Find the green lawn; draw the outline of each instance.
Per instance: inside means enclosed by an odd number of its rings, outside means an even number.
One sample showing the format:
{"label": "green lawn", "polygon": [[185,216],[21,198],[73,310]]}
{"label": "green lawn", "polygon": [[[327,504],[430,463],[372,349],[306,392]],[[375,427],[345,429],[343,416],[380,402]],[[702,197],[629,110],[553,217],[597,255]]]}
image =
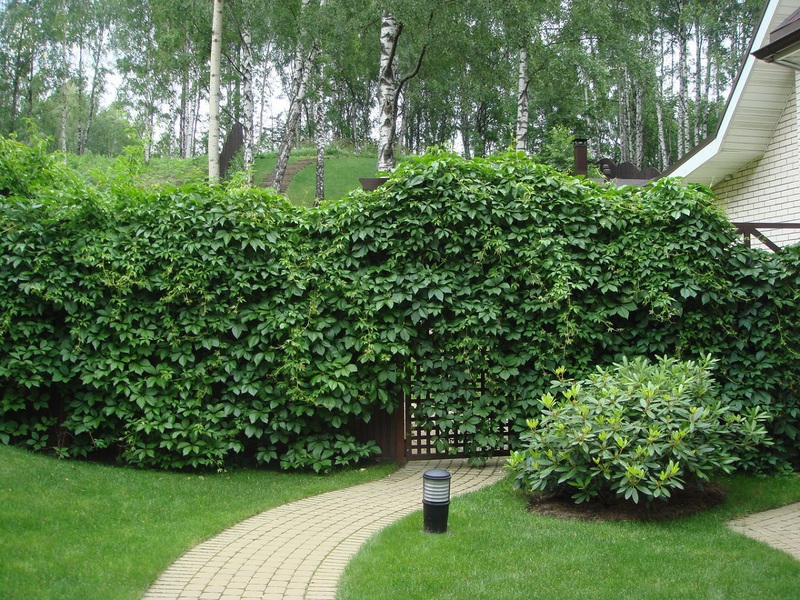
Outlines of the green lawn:
{"label": "green lawn", "polygon": [[[359,177],[376,177],[376,159],[372,157],[338,157],[325,160],[325,200],[342,198],[352,191],[361,188]],[[311,164],[299,172],[293,179],[287,191],[287,195],[293,203],[305,206],[313,206],[316,189],[316,164]]]}
{"label": "green lawn", "polygon": [[[448,533],[441,535],[422,534],[421,512],[390,526],[369,542],[348,567],[340,587],[340,600],[418,599],[629,598],[744,598],[800,598],[800,561],[726,529],[727,519],[800,499],[800,477],[757,478],[740,476],[724,480],[730,494],[723,505],[706,513],[665,523],[612,523],[565,521],[528,513],[524,498],[511,490],[508,481],[453,500]],[[55,459],[0,445],[0,599],[122,599],[139,597],[158,574],[184,551],[231,524],[263,510],[299,498],[381,477],[393,468],[388,466],[342,472],[328,476],[248,470],[202,475],[135,470]]]}
{"label": "green lawn", "polygon": [[[341,155],[328,157],[325,161],[325,199],[329,200],[342,198],[352,191],[361,188],[359,178],[376,176],[376,160],[374,156]],[[154,157],[135,179],[141,185],[148,187],[167,182],[177,185],[203,181],[207,177],[206,158],[201,156],[190,159],[171,159]],[[105,180],[115,169],[116,159],[93,155],[82,156],[68,155],[68,165],[75,169],[90,181],[105,186]],[[294,203],[301,206],[313,206],[316,189],[316,176],[315,165],[313,163],[300,171],[293,179],[287,191],[288,198]],[[262,156],[255,159],[253,169],[253,185],[263,185],[274,169],[276,156]],[[290,157],[290,163],[307,159],[314,159],[315,155],[306,150],[293,153]]]}
{"label": "green lawn", "polygon": [[724,522],[731,518],[800,499],[800,478],[737,477],[724,481],[730,495],[723,505],[705,513],[669,522],[585,522],[560,520],[527,512],[525,498],[511,490],[507,482],[452,500],[448,533],[439,535],[422,533],[421,513],[406,518],[373,537],[349,565],[339,588],[339,600],[373,600],[402,598],[406,600],[514,599],[694,599],[777,599],[800,598],[800,560],[728,530]]}
{"label": "green lawn", "polygon": [[[253,164],[253,183],[255,186],[259,186],[265,183],[268,177],[274,170],[276,159],[273,155],[268,157],[256,157]],[[293,162],[291,158],[289,162]]]}
{"label": "green lawn", "polygon": [[167,566],[189,548],[234,523],[259,512],[296,499],[375,479],[393,470],[390,465],[323,475],[244,470],[229,473],[198,475],[137,470],[55,459],[0,445],[0,597],[4,600],[69,600],[118,600],[138,598]]}

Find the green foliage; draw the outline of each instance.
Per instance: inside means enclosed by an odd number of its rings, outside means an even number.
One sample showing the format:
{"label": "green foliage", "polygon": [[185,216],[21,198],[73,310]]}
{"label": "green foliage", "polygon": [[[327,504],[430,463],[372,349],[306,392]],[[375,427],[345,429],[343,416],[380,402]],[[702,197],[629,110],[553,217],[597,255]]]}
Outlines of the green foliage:
{"label": "green foliage", "polygon": [[[324,178],[325,190],[325,198],[332,200],[341,198],[353,190],[360,188],[359,177],[374,177],[376,158],[374,154],[368,156],[341,156],[325,161],[325,174]],[[295,204],[303,206],[313,206],[315,201],[316,187],[316,164],[311,164],[295,175],[287,191],[287,196]]]}
{"label": "green foliage", "polygon": [[115,158],[92,154],[77,155],[67,154],[67,165],[80,174],[93,185],[102,190],[121,186],[137,186],[150,189],[162,185],[180,185],[203,182],[207,176],[207,161],[204,157],[186,159],[151,157],[149,161],[145,161],[144,148],[140,145],[126,145]]}
{"label": "green foliage", "polygon": [[48,152],[49,141],[45,138],[38,136],[34,129],[30,146],[20,143],[13,134],[9,137],[0,137],[0,197],[12,198],[19,197],[28,198],[37,197],[41,200],[57,199],[63,203],[65,194],[70,194],[76,197],[86,196],[90,193],[81,186],[78,179],[72,171],[64,167],[58,155]]}
{"label": "green foliage", "polygon": [[535,161],[548,165],[564,173],[573,173],[574,167],[574,157],[573,140],[576,134],[568,128],[564,126],[557,125],[547,130],[544,135],[538,151],[534,156]]}
{"label": "green foliage", "polygon": [[0,203],[0,438],[76,456],[106,451],[136,465],[177,468],[211,468],[241,459],[323,469],[367,455],[371,447],[351,444],[349,427],[383,409],[394,410],[406,394],[418,398],[412,417],[425,427],[441,429],[440,447],[447,450],[450,433],[466,438],[468,452],[478,457],[502,450],[501,425],[509,424],[515,439],[539,410],[535,399],[551,390],[551,373],[560,364],[571,364],[578,379],[625,356],[718,356],[723,399],[739,411],[763,405],[773,417],[768,427],[776,443],[768,453],[744,454],[745,466],[782,467],[796,455],[800,329],[798,248],[770,256],[735,245],[735,232],[705,191],[667,180],[646,188],[609,189],[559,174],[518,154],[468,161],[439,150],[404,164],[374,193],[359,192],[312,210],[294,207],[272,191],[201,185],[142,189],[124,173],[100,196],[39,149],[27,149],[4,139],[0,172],[13,196]]}
{"label": "green foliage", "polygon": [[560,400],[548,393],[541,398],[541,418],[527,421],[531,431],[523,436],[526,450],[513,452],[508,465],[516,473],[515,486],[526,490],[547,492],[575,490],[571,497],[579,503],[598,497],[608,502],[614,495],[639,503],[640,495],[647,500],[670,498],[672,490],[684,488],[686,482],[708,481],[714,473],[732,471],[742,450],[756,448],[765,442],[766,430],[761,423],[768,417],[757,407],[738,413],[719,399],[719,392],[711,375],[714,362],[708,357],[697,362],[663,357],[654,364],[640,357],[599,371],[583,382],[560,382],[563,386]]}
{"label": "green foliage", "polygon": [[378,446],[372,441],[365,443],[358,443],[353,436],[339,434],[335,435],[313,435],[292,445],[281,459],[281,468],[290,469],[312,468],[316,472],[328,472],[332,467],[347,465],[369,457],[380,452]]}

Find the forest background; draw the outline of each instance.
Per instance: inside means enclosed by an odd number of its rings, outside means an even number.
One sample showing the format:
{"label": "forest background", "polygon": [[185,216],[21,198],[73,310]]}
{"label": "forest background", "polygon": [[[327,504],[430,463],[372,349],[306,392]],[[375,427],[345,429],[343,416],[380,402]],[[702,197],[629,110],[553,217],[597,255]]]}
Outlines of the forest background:
{"label": "forest background", "polygon": [[[279,156],[302,144],[331,145],[379,154],[378,170],[392,169],[394,147],[413,154],[433,145],[454,147],[467,157],[483,156],[511,146],[532,152],[565,171],[564,153],[548,152],[548,143],[577,136],[589,138],[591,154],[663,169],[713,131],[749,42],[763,0],[271,0],[0,0],[0,133],[27,139],[32,125],[55,141],[56,149],[77,154],[119,155],[127,145],[143,143],[146,156],[190,157],[205,154],[209,145],[209,104],[213,39],[219,46],[220,143],[238,122],[244,131],[244,166],[258,153],[277,152]],[[212,36],[212,10],[221,10],[220,36]]]}

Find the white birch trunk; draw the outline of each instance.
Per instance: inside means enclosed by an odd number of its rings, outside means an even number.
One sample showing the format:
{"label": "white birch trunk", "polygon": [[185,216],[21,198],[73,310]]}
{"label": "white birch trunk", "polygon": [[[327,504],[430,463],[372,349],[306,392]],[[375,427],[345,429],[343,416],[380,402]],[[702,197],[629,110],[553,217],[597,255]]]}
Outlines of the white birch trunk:
{"label": "white birch trunk", "polygon": [[243,50],[242,69],[243,122],[244,135],[243,158],[243,166],[248,183],[252,185],[252,171],[254,156],[254,116],[255,108],[253,86],[254,71],[251,38],[249,24],[246,24],[242,33]]}
{"label": "white birch trunk", "polygon": [[104,86],[105,75],[100,62],[105,49],[105,39],[106,29],[104,24],[103,28],[99,34],[99,38],[94,49],[93,73],[89,99],[89,104],[87,118],[83,133],[83,139],[82,150],[85,150],[89,134],[98,105],[99,94]]}
{"label": "white birch trunk", "polygon": [[212,37],[210,61],[209,123],[208,146],[208,180],[213,183],[218,181],[220,176],[219,149],[220,125],[220,89],[223,12],[224,0],[214,0],[212,24]]}
{"label": "white birch trunk", "polygon": [[77,118],[76,135],[76,154],[82,155],[84,143],[83,137],[84,123],[84,106],[85,84],[86,78],[84,64],[84,38],[83,34],[79,34],[78,49],[78,59],[76,77],[76,95],[77,101],[76,114]]}
{"label": "white birch trunk", "polygon": [[67,128],[68,106],[68,91],[67,89],[69,77],[69,62],[68,39],[67,24],[69,20],[67,16],[67,7],[66,2],[62,2],[62,8],[64,19],[63,39],[61,49],[62,53],[61,78],[61,102],[60,129],[60,148],[62,152],[66,153],[67,149]]}
{"label": "white birch trunk", "polygon": [[302,106],[306,96],[306,73],[307,65],[302,57],[302,53],[298,51],[298,56],[295,57],[291,88],[292,89],[289,108],[287,112],[286,124],[278,150],[274,175],[271,185],[277,190],[281,190],[291,150],[293,139],[300,123],[302,112]]}
{"label": "white birch trunk", "polygon": [[384,11],[381,24],[380,41],[380,65],[378,95],[380,106],[377,172],[389,172],[395,169],[396,163],[394,152],[394,147],[397,125],[397,104],[399,88],[396,71],[397,57],[396,53],[401,29],[401,25],[389,11]]}
{"label": "white birch trunk", "polygon": [[265,135],[265,118],[266,96],[266,92],[268,84],[268,78],[269,68],[266,64],[261,66],[263,68],[260,88],[259,101],[258,135],[258,146],[260,147],[263,142]]}
{"label": "white birch trunk", "polygon": [[632,161],[639,170],[644,167],[644,103],[645,95],[644,90],[641,86],[633,85],[634,105],[634,109],[633,144]]}
{"label": "white birch trunk", "polygon": [[316,126],[315,130],[316,154],[316,178],[315,205],[319,205],[324,199],[324,183],[325,167],[324,163],[325,153],[325,118],[322,100],[318,100],[315,109],[315,116]]}
{"label": "white birch trunk", "polygon": [[630,161],[631,149],[630,139],[631,141],[630,128],[631,128],[629,106],[629,90],[628,71],[624,67],[620,84],[619,99],[619,126],[620,148],[620,162],[626,162]]}
{"label": "white birch trunk", "polygon": [[177,116],[179,109],[180,98],[171,93],[168,103],[169,111],[167,115],[164,115],[165,127],[165,134],[167,138],[167,150],[169,158],[176,156],[176,146],[178,156],[180,153],[179,144],[180,146],[180,137],[176,135],[176,126]]}
{"label": "white birch trunk", "polygon": [[[300,123],[302,106],[306,96],[308,73],[310,68],[311,56],[307,56],[304,46],[304,32],[301,27],[300,36],[293,61],[290,88],[290,103],[287,113],[286,123],[281,141],[278,150],[273,178],[271,185],[276,191],[282,191],[284,180],[292,145],[292,140],[296,133]],[[301,19],[309,4],[311,0],[302,0],[301,11]]]}
{"label": "white birch trunk", "polygon": [[[13,44],[17,46],[14,61],[14,71],[12,87],[12,97],[10,111],[10,122],[12,126],[15,126],[20,98],[20,85],[23,77],[22,66],[24,63],[22,59],[24,42],[27,35],[28,27],[28,21],[27,19],[22,22],[18,36],[14,40]],[[29,61],[33,66],[34,60],[33,51],[29,53]]]}
{"label": "white birch trunk", "polygon": [[[187,70],[182,75],[181,88],[179,124],[180,146],[180,154],[181,158],[191,158],[191,142],[190,137],[191,133],[190,116],[190,96],[191,83],[190,70]],[[190,43],[187,35],[184,44],[184,52],[188,54],[190,51]]]}
{"label": "white birch trunk", "polygon": [[688,35],[684,27],[680,26],[678,35],[679,51],[678,63],[679,79],[679,84],[677,110],[678,132],[678,152],[679,156],[685,155],[689,151],[690,128],[688,97],[689,92],[688,87]]}
{"label": "white birch trunk", "polygon": [[516,150],[524,152],[527,151],[528,130],[529,122],[529,105],[528,90],[529,82],[527,76],[527,52],[524,47],[519,50],[518,81],[517,108],[516,137]]}
{"label": "white birch trunk", "polygon": [[699,23],[695,24],[696,39],[695,44],[696,53],[695,54],[695,113],[693,133],[693,145],[697,145],[704,136],[702,132],[705,117],[703,105],[703,45],[704,41]]}
{"label": "white birch trunk", "polygon": [[59,135],[60,141],[60,148],[61,152],[67,153],[67,132],[68,110],[68,98],[66,77],[63,78],[61,88],[61,102],[60,125],[60,131]]}
{"label": "white birch trunk", "polygon": [[194,101],[192,113],[191,133],[188,142],[190,156],[194,156],[195,152],[195,140],[197,136],[200,117],[201,92],[199,86],[194,92]]}
{"label": "white birch trunk", "polygon": [[659,155],[659,170],[664,171],[668,165],[669,159],[667,152],[663,105],[663,98],[662,93],[658,92],[655,105],[656,111],[658,133]]}
{"label": "white birch trunk", "polygon": [[669,164],[669,157],[667,147],[665,125],[663,105],[664,101],[664,88],[666,84],[665,68],[666,70],[665,62],[666,50],[663,30],[660,36],[660,42],[659,47],[661,59],[659,78],[660,86],[656,93],[655,103],[657,120],[659,151],[659,169],[662,171],[666,169]]}
{"label": "white birch trunk", "polygon": [[189,102],[188,93],[189,81],[188,74],[184,74],[181,84],[180,99],[180,105],[178,119],[179,141],[179,153],[181,158],[189,158],[189,150],[188,137],[190,128],[189,125]]}
{"label": "white birch trunk", "polygon": [[472,159],[471,138],[471,118],[475,115],[470,109],[469,114],[467,110],[462,108],[460,116],[460,132],[461,134],[464,158],[468,160]]}

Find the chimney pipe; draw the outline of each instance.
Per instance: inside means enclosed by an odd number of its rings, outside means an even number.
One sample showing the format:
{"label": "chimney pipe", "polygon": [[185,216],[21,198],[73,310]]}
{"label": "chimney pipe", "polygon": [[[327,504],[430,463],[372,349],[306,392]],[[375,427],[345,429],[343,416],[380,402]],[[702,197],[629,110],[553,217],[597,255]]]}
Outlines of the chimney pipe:
{"label": "chimney pipe", "polygon": [[588,175],[587,140],[586,138],[573,138],[574,162],[574,174],[577,176],[582,176],[586,177]]}

